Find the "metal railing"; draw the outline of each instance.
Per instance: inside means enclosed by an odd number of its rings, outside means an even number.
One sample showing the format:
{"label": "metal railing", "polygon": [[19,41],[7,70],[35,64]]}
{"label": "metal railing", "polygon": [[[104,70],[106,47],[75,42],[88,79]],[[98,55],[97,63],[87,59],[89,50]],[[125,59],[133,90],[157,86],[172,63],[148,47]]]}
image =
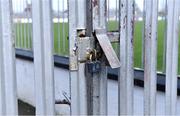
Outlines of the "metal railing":
{"label": "metal railing", "polygon": [[[134,64],[144,69],[144,115],[156,115],[156,95],[157,69],[166,73],[166,115],[175,115],[176,111],[178,63],[179,23],[180,0],[167,0],[164,14],[162,12],[163,26],[159,26],[159,18],[158,0],[144,0],[144,8],[143,12],[139,17],[144,20],[138,25],[136,25],[139,18],[135,12],[139,12],[134,0],[114,0],[116,6],[111,9],[111,0],[53,0],[21,0],[17,2],[9,0],[0,0],[0,75],[0,115],[9,114],[17,114],[16,78],[15,69],[15,54],[14,50],[15,46],[27,50],[33,50],[34,56],[34,69],[36,92],[36,114],[46,115],[50,114],[54,116],[55,112],[54,92],[53,57],[54,53],[60,55],[69,55],[70,74],[71,112],[72,115],[86,114],[107,115],[107,70],[106,65],[108,60],[109,65],[113,68],[113,64],[119,71],[119,91],[118,95],[119,115],[133,115],[133,103],[134,73],[133,75]],[[113,45],[117,53],[116,55],[112,49]],[[121,62],[121,67],[119,68],[119,61],[118,56]],[[160,67],[158,62],[162,62]],[[139,32],[140,36],[135,35]],[[95,66],[95,70],[91,67]],[[162,36],[158,38],[161,33]],[[94,43],[88,43],[89,41]]]}

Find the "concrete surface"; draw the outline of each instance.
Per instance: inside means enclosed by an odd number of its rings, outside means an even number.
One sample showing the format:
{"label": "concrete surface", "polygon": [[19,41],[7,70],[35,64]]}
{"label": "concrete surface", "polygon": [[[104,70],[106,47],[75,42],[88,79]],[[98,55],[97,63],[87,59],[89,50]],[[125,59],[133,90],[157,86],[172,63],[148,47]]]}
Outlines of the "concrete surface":
{"label": "concrete surface", "polygon": [[[18,59],[17,58],[16,63],[17,77],[18,97],[23,101],[33,106],[35,105],[34,84],[34,72],[33,63],[29,61]],[[62,94],[63,90],[64,91],[69,95],[69,74],[68,70],[66,70],[55,67],[54,71],[55,81],[55,95],[56,99],[64,99],[64,97]],[[117,81],[109,80],[108,83],[108,114],[111,115],[117,115],[118,111],[118,83]],[[134,114],[137,115],[143,115],[143,88],[135,86],[134,89]],[[165,94],[162,92],[157,92],[157,114],[160,115],[164,115],[165,113]],[[57,114],[68,115],[70,110],[69,106],[67,105],[56,105],[56,110]],[[180,115],[180,97],[178,97],[177,104],[177,115]],[[35,109],[31,108],[29,109],[32,109],[34,113],[35,111]]]}

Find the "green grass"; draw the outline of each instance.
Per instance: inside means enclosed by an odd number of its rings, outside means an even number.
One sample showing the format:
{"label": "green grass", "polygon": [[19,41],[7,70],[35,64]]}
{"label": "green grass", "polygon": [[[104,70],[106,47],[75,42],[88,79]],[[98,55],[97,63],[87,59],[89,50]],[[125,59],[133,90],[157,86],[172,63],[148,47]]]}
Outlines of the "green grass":
{"label": "green grass", "polygon": [[[68,56],[68,25],[67,23],[61,24],[63,23],[54,23],[54,53],[59,55]],[[139,21],[137,22],[135,22],[134,37],[134,66],[139,68],[143,65],[141,64],[142,58],[142,37],[143,31],[142,33],[143,27],[143,22]],[[31,37],[29,38],[27,34],[25,36],[25,31],[20,31],[25,29],[26,31],[26,32],[32,28],[30,25],[29,29],[27,24],[21,24],[21,26],[19,23],[15,24],[16,32],[16,37],[20,39],[16,39],[16,46],[21,48],[30,49],[32,45],[32,42],[30,41]],[[163,63],[163,53],[164,37],[165,25],[164,21],[159,21],[158,24],[158,36],[157,53],[157,69],[158,71],[162,71]],[[108,23],[108,30],[110,31],[117,30],[118,28],[118,23],[113,21]],[[117,50],[118,50],[118,44],[113,44],[114,49]],[[180,54],[179,53],[179,58],[178,60],[180,61]],[[180,68],[179,68],[178,69],[179,74],[180,72]],[[179,67],[180,67],[180,62],[179,63],[178,67]],[[28,47],[28,42],[30,43]],[[57,39],[60,37],[61,39]],[[62,39],[63,37],[65,39]],[[63,29],[64,26],[64,31]],[[64,36],[63,34],[64,32]],[[21,39],[20,37],[21,35]]]}

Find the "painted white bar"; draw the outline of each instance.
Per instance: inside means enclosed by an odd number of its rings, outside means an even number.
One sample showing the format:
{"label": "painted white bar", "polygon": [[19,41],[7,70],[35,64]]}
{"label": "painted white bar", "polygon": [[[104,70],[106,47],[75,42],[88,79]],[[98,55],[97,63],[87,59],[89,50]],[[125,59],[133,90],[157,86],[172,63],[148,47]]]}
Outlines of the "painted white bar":
{"label": "painted white bar", "polygon": [[68,3],[69,19],[69,54],[70,52],[69,59],[70,76],[70,91],[71,101],[70,114],[73,115],[78,115],[80,114],[79,105],[78,107],[79,103],[79,101],[78,94],[79,96],[78,85],[78,64],[77,60],[78,62],[77,54],[75,53],[77,49],[76,46],[77,48],[76,37],[77,32],[76,29],[76,1],[74,0],[69,0]]}
{"label": "painted white bar", "polygon": [[166,52],[167,38],[167,0],[164,0],[165,4],[165,9],[166,15],[164,17],[165,25],[164,29],[165,27],[164,36],[163,49],[163,59],[162,72],[165,73],[166,69]]}
{"label": "painted white bar", "polygon": [[4,63],[3,58],[3,48],[2,44],[3,46],[2,33],[2,27],[3,29],[2,24],[2,19],[1,18],[2,16],[1,11],[2,13],[1,6],[2,3],[0,3],[0,115],[5,115],[5,87],[4,74],[4,70],[3,61]]}
{"label": "painted white bar", "polygon": [[13,31],[12,22],[12,4],[10,0],[0,0],[0,27],[1,25],[0,34],[0,56],[0,78],[1,82],[0,83],[1,84],[0,91],[1,95],[0,100],[0,115],[16,115],[18,114],[17,109],[17,99],[16,82],[15,63],[15,47]]}
{"label": "painted white bar", "polygon": [[132,0],[121,0],[119,4],[120,4],[119,8],[120,18],[120,56],[121,65],[119,79],[119,97],[118,95],[119,103],[119,115],[133,115],[133,86],[134,82],[133,80],[134,76],[133,67],[133,36],[134,18],[134,1]]}
{"label": "painted white bar", "polygon": [[103,64],[102,62],[101,66],[102,68],[100,76],[100,103],[99,107],[100,105],[99,111],[100,109],[100,115],[107,115],[108,113],[108,102],[107,104],[108,100],[107,102],[108,97],[107,88],[108,90],[108,85],[107,80],[108,82],[107,77],[107,68],[104,62]]}
{"label": "painted white bar", "polygon": [[87,77],[85,75],[85,63],[79,63],[79,68],[78,72],[79,80],[79,85],[78,83],[79,87],[78,90],[79,88],[79,107],[80,115],[88,115],[87,99],[87,82],[88,84]]}
{"label": "painted white bar", "polygon": [[177,92],[177,77],[178,59],[178,41],[179,23],[179,19],[178,21],[179,15],[179,9],[180,1],[178,0],[168,0],[167,2],[168,6],[167,18],[167,36],[166,61],[166,115],[174,115],[176,114],[176,110]]}
{"label": "painted white bar", "polygon": [[52,26],[51,6],[51,0],[32,0],[32,5],[33,25],[33,43],[34,51],[35,79],[36,108],[36,115],[54,115],[55,113],[55,108],[54,110],[55,105],[54,84],[54,76],[53,71],[54,67],[53,63],[53,45]]}
{"label": "painted white bar", "polygon": [[[79,115],[88,115],[88,111],[87,100],[88,99],[87,96],[87,77],[85,75],[85,63],[77,63],[79,64],[78,67],[78,92],[77,90],[78,96],[78,103],[79,111]],[[76,29],[86,29],[86,0],[77,0],[76,2],[76,6],[77,12],[76,10],[77,16],[76,16],[77,18],[77,22]]]}
{"label": "painted white bar", "polygon": [[77,0],[77,6],[76,4],[77,10],[77,28],[80,29],[84,29],[86,26],[86,0]]}
{"label": "painted white bar", "polygon": [[156,82],[157,78],[156,74],[157,56],[157,30],[158,12],[158,0],[145,0],[145,13],[146,11],[145,20],[145,36],[144,43],[145,47],[144,60],[144,115],[155,115],[156,113]]}
{"label": "painted white bar", "polygon": [[[107,69],[104,61],[103,63],[102,61],[101,66],[100,78],[99,82],[100,94],[99,98],[100,96],[100,102],[99,100],[100,106],[99,104],[100,108],[99,109],[100,115],[107,115],[108,111],[107,113],[108,109],[108,105],[107,101],[108,103],[107,99],[108,101],[107,90],[108,85],[107,82]],[[107,30],[106,22],[107,16],[107,12],[106,14],[107,10],[106,12],[107,6],[106,7],[107,3],[107,0],[99,0],[99,24],[98,28],[105,29]]]}

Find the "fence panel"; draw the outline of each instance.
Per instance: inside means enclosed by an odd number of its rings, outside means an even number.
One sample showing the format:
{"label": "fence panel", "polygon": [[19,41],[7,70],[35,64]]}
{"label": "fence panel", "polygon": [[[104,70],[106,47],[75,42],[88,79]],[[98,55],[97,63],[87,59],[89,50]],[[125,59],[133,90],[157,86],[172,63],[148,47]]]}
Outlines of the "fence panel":
{"label": "fence panel", "polygon": [[[108,114],[107,105],[107,64],[112,65],[108,61],[108,56],[105,57],[106,53],[110,51],[113,46],[121,62],[121,67],[119,70],[119,88],[118,92],[119,106],[118,111],[119,115],[133,115],[134,103],[133,99],[134,77],[134,64],[140,68],[144,68],[144,115],[156,115],[156,97],[157,69],[166,74],[166,115],[176,115],[177,86],[178,66],[179,20],[180,0],[163,0],[162,7],[164,4],[164,11],[159,9],[158,6],[162,0],[144,0],[144,8],[139,8],[136,0],[113,0],[113,2],[109,0],[51,0],[19,0],[18,2],[15,0],[11,4],[11,0],[0,0],[0,76],[0,114],[17,114],[16,76],[15,69],[15,47],[26,50],[31,50],[34,54],[36,97],[36,114],[46,115],[50,114],[55,116],[55,106],[54,77],[53,73],[54,65],[53,54],[69,56],[71,96],[71,115],[87,114],[104,115]],[[90,53],[88,48],[85,61],[81,61],[80,57],[82,51],[81,47],[86,45],[80,45],[79,41],[87,39],[94,42],[90,47],[92,51]],[[98,61],[100,70],[96,72],[90,73],[87,67],[88,62],[94,66],[93,61]],[[101,33],[104,40],[107,39],[109,51],[103,51],[103,46],[100,42]],[[135,29],[143,28],[138,33]],[[102,54],[97,58],[97,51]],[[94,55],[94,59],[87,54]],[[140,36],[136,35],[140,32]],[[11,14],[13,10],[13,16]]]}

